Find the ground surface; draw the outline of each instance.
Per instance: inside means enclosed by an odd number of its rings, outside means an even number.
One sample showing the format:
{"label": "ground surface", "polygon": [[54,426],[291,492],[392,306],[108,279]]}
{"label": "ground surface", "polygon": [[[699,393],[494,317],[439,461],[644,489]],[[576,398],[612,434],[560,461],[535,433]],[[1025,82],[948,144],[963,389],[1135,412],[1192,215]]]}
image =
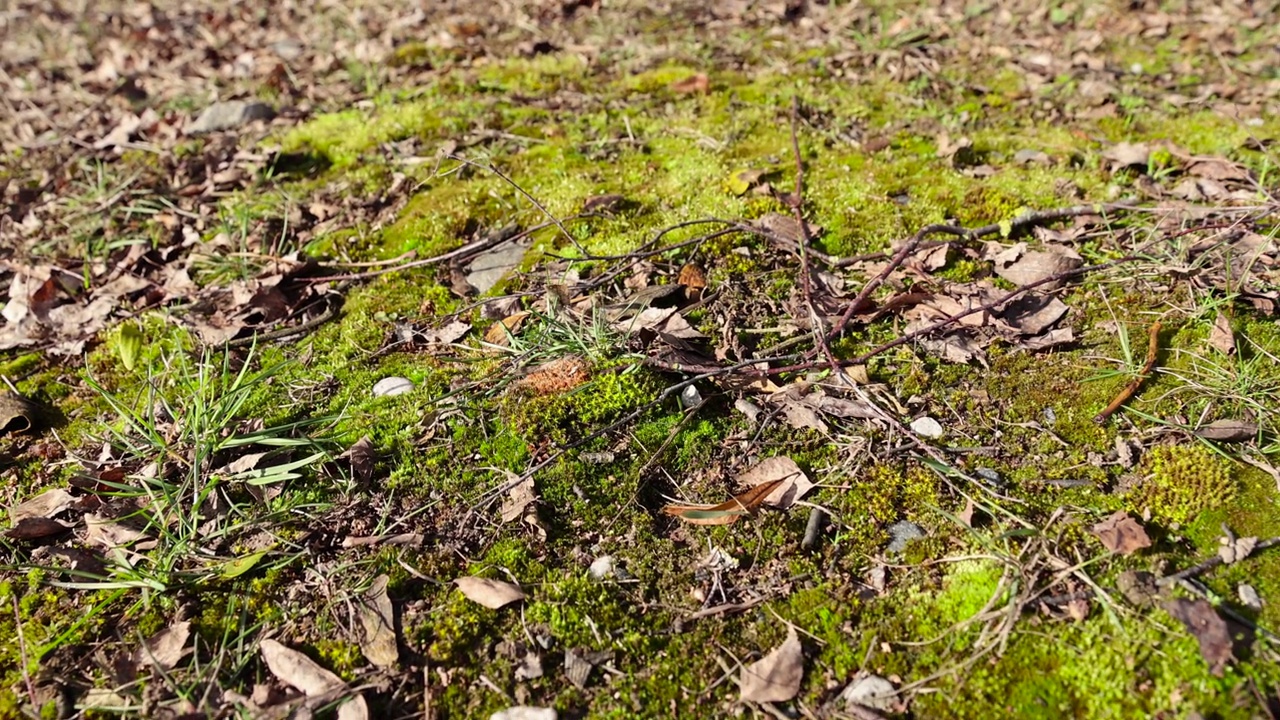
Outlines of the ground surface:
{"label": "ground surface", "polygon": [[[1249,4],[1001,3],[534,3],[477,12],[469,2],[412,10],[375,3],[247,4],[212,11],[175,3],[97,3],[91,9],[9,0],[2,8],[0,279],[5,283],[0,369],[15,389],[0,402],[7,527],[0,590],[0,716],[282,717],[307,710],[347,717],[481,718],[514,706],[554,709],[561,717],[1273,717],[1280,708],[1280,518],[1275,415],[1280,403],[1275,176],[1280,21]],[[228,99],[266,104],[234,107],[217,123],[206,110]]]}

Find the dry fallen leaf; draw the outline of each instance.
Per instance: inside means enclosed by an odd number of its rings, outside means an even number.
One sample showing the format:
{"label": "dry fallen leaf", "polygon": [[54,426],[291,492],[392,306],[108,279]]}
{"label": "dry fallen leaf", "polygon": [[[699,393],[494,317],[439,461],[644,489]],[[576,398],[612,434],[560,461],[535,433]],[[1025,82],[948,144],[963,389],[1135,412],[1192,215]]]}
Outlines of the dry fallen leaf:
{"label": "dry fallen leaf", "polygon": [[260,652],[269,669],[277,678],[308,696],[321,695],[344,688],[345,684],[337,675],[319,665],[302,653],[287,647],[272,639],[265,639],[260,642]]}
{"label": "dry fallen leaf", "polygon": [[471,576],[456,578],[453,582],[465,596],[472,601],[491,609],[498,609],[510,604],[524,599],[526,595],[519,586],[506,582]]}
{"label": "dry fallen leaf", "polygon": [[776,487],[764,498],[763,503],[779,509],[786,509],[810,491],[815,486],[791,457],[778,456],[764,460],[737,477],[739,484],[754,488],[767,483],[776,482]]}
{"label": "dry fallen leaf", "polygon": [[11,518],[15,524],[27,518],[52,518],[72,506],[75,502],[75,498],[66,491],[58,488],[46,491],[21,503],[11,511]]}
{"label": "dry fallen leaf", "polygon": [[1221,442],[1243,442],[1251,440],[1257,436],[1258,428],[1256,423],[1240,420],[1224,419],[1211,422],[1200,427],[1194,431],[1195,436]]}
{"label": "dry fallen leaf", "polygon": [[793,699],[799,692],[804,670],[803,648],[794,627],[789,627],[787,638],[783,643],[757,662],[743,668],[740,679],[740,700],[748,702],[784,702]]}
{"label": "dry fallen leaf", "polygon": [[678,93],[691,94],[695,93],[704,94],[709,91],[710,85],[708,76],[704,73],[698,73],[689,77],[672,83],[669,88]]}
{"label": "dry fallen leaf", "polygon": [[164,672],[175,667],[185,654],[190,633],[191,622],[182,620],[160,631],[147,640],[144,646],[135,651],[134,660],[139,666],[153,665]]}
{"label": "dry fallen leaf", "polygon": [[503,501],[500,511],[500,516],[504,523],[513,521],[523,516],[527,506],[536,501],[537,497],[534,479],[531,476],[512,486],[507,496]]}
{"label": "dry fallen leaf", "polygon": [[721,525],[730,524],[759,508],[770,494],[784,481],[780,479],[775,479],[753,487],[728,501],[714,505],[693,505],[674,503],[664,506],[662,512],[695,525]]}
{"label": "dry fallen leaf", "polygon": [[[1043,250],[1027,250],[1025,243],[1019,243],[1014,246],[996,255],[992,259],[996,274],[1020,287],[1081,267],[1084,259],[1068,247],[1048,246]],[[1052,289],[1058,283],[1051,283],[1044,286],[1046,290]]]}
{"label": "dry fallen leaf", "polygon": [[1236,349],[1234,336],[1229,318],[1224,314],[1219,312],[1210,331],[1208,341],[1211,346],[1225,355],[1233,355]]}
{"label": "dry fallen leaf", "polygon": [[386,574],[377,576],[371,586],[365,593],[359,604],[359,619],[363,634],[360,645],[363,654],[370,662],[379,667],[394,667],[398,660],[398,645],[394,625],[394,610],[387,593],[389,578]]}
{"label": "dry fallen leaf", "polygon": [[1202,656],[1208,664],[1212,674],[1220,677],[1228,662],[1233,659],[1232,639],[1227,623],[1218,615],[1211,604],[1204,600],[1191,601],[1179,598],[1175,598],[1164,603],[1163,607],[1170,615],[1181,622],[1198,640]]}
{"label": "dry fallen leaf", "polygon": [[353,477],[362,484],[367,484],[372,478],[377,455],[370,436],[363,436],[337,458],[341,460],[347,460],[350,464]]}
{"label": "dry fallen leaf", "polygon": [[1141,549],[1151,546],[1151,541],[1143,528],[1138,522],[1123,511],[1118,511],[1090,528],[1090,532],[1096,536],[1109,551],[1118,553],[1122,555],[1129,555]]}

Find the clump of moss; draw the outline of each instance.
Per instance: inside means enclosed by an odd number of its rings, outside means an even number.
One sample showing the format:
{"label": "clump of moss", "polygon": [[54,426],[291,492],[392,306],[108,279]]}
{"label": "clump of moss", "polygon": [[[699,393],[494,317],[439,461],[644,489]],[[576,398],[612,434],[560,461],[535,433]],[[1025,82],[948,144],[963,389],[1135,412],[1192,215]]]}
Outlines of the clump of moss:
{"label": "clump of moss", "polygon": [[1228,462],[1201,445],[1157,447],[1146,454],[1143,465],[1145,480],[1135,491],[1133,499],[1136,509],[1147,509],[1157,519],[1173,523],[1186,523],[1201,513],[1225,505],[1235,498],[1237,488]]}

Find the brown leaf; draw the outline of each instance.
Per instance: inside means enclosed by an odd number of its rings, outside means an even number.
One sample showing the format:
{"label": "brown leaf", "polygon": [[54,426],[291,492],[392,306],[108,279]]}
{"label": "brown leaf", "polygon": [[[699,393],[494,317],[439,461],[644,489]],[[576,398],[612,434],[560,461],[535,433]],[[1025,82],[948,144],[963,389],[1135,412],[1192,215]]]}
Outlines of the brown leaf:
{"label": "brown leaf", "polygon": [[1258,427],[1255,423],[1239,420],[1225,419],[1215,421],[1202,426],[1194,431],[1195,435],[1202,438],[1223,442],[1245,442],[1257,437]]}
{"label": "brown leaf", "polygon": [[472,327],[470,323],[459,320],[455,320],[438,329],[431,330],[425,333],[425,342],[434,345],[449,345],[461,339],[470,331]]}
{"label": "brown leaf", "polygon": [[9,392],[1,392],[0,397],[0,434],[13,433],[23,433],[32,428],[38,415],[38,406],[25,398]]}
{"label": "brown leaf", "polygon": [[394,625],[394,613],[392,604],[387,594],[389,578],[384,574],[377,577],[360,602],[358,616],[363,633],[360,643],[362,654],[377,667],[394,667],[398,661],[398,645]]}
{"label": "brown leaf", "polygon": [[1219,312],[1210,331],[1208,339],[1209,344],[1223,354],[1229,356],[1235,353],[1236,349],[1235,340],[1230,320],[1224,313]]}
{"label": "brown leaf", "polygon": [[321,695],[344,688],[345,684],[337,675],[319,665],[301,652],[291,649],[272,639],[265,639],[260,642],[260,652],[270,671],[280,680],[308,696]]}
{"label": "brown leaf", "polygon": [[1225,667],[1233,658],[1231,635],[1227,624],[1216,612],[1211,604],[1204,600],[1189,601],[1181,598],[1175,598],[1164,603],[1163,607],[1170,615],[1181,622],[1198,640],[1202,656],[1209,665],[1211,673],[1216,676],[1221,676]]}
{"label": "brown leaf", "polygon": [[[1071,249],[1051,245],[1042,250],[1026,250],[1026,243],[1019,243],[992,258],[996,274],[1020,287],[1078,268],[1083,264],[1083,259]],[[1054,283],[1044,287],[1051,290]]]}
{"label": "brown leaf", "polygon": [[1145,169],[1151,152],[1150,147],[1144,143],[1135,143],[1121,142],[1102,152],[1102,158],[1111,161],[1113,170],[1123,169],[1129,167],[1135,166]]}
{"label": "brown leaf", "polygon": [[686,94],[706,94],[710,88],[709,77],[704,73],[699,73],[681,80],[673,82],[670,87],[674,92]]}
{"label": "brown leaf", "polygon": [[519,586],[506,582],[472,576],[456,578],[453,582],[465,596],[472,601],[491,609],[498,609],[510,604],[524,599],[526,595]]}
{"label": "brown leaf", "polygon": [[52,518],[72,506],[75,502],[75,498],[66,491],[58,488],[54,488],[28,499],[21,503],[11,511],[12,520],[16,523],[28,518]]}
{"label": "brown leaf", "polygon": [[779,509],[787,509],[797,500],[803,497],[814,485],[791,457],[775,456],[764,460],[737,477],[739,483],[753,488],[766,483],[777,482],[773,490],[764,498],[763,503]]}
{"label": "brown leaf", "polygon": [[740,699],[745,702],[783,702],[791,700],[798,694],[803,677],[804,669],[803,649],[794,627],[789,627],[786,640],[760,660],[742,669],[740,680]]}
{"label": "brown leaf", "polygon": [[775,479],[753,487],[730,500],[716,505],[693,505],[674,503],[663,506],[662,513],[680,518],[694,525],[722,525],[734,523],[741,517],[759,508],[769,496],[784,480]]}
{"label": "brown leaf", "polygon": [[537,500],[537,495],[535,489],[535,482],[530,476],[512,487],[507,496],[503,501],[500,513],[503,523],[511,522],[523,516],[526,507]]}
{"label": "brown leaf", "polygon": [[165,628],[148,639],[144,646],[135,651],[134,660],[139,666],[153,665],[164,672],[175,668],[187,651],[187,641],[189,640],[191,623],[183,620]]}
{"label": "brown leaf", "polygon": [[1151,546],[1151,541],[1142,526],[1135,520],[1123,511],[1118,511],[1112,515],[1091,527],[1090,532],[1099,538],[1102,543],[1109,551],[1118,553],[1122,555],[1129,555],[1141,549]]}
{"label": "brown leaf", "polygon": [[66,532],[71,527],[53,519],[40,517],[28,517],[19,521],[11,528],[4,533],[6,537],[18,540],[24,540],[37,539]]}
{"label": "brown leaf", "polygon": [[343,459],[349,462],[353,477],[362,484],[367,484],[372,478],[377,455],[370,437],[365,435],[340,455],[338,459]]}

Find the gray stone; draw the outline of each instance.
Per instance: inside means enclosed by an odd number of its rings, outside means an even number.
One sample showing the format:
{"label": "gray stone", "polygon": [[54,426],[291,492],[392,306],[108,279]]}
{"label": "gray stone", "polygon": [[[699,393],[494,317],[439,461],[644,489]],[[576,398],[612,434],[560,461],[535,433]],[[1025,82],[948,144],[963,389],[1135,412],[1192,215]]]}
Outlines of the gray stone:
{"label": "gray stone", "polygon": [[891,525],[888,530],[891,540],[887,548],[888,553],[900,553],[905,549],[909,541],[928,536],[925,531],[920,525],[904,520]]}
{"label": "gray stone", "polygon": [[189,125],[185,129],[186,134],[191,135],[202,134],[235,128],[255,120],[269,120],[275,116],[275,111],[270,105],[260,102],[237,101],[218,102],[209,106]]}

